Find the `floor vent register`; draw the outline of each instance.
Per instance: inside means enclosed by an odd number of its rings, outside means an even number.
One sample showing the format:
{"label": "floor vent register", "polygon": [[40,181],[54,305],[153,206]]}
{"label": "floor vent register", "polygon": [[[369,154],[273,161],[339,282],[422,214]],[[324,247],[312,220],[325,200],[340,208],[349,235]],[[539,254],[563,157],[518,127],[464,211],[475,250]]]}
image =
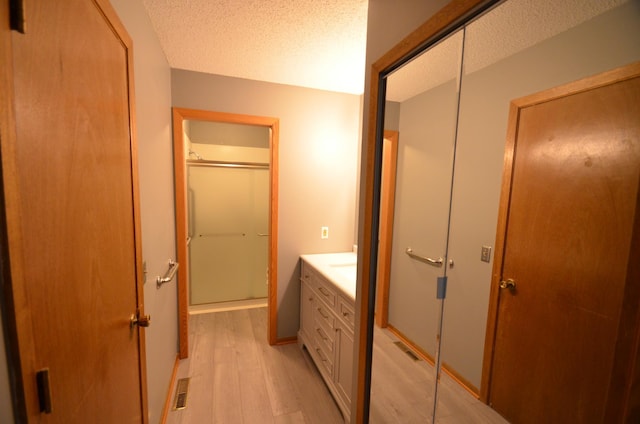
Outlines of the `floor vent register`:
{"label": "floor vent register", "polygon": [[182,378],[177,381],[176,390],[172,410],[180,410],[186,408],[188,392],[189,384],[189,378]]}
{"label": "floor vent register", "polygon": [[419,361],[420,359],[419,357],[414,354],[412,350],[408,348],[405,344],[399,341],[397,341],[393,343],[401,350],[405,353],[412,359],[415,361]]}

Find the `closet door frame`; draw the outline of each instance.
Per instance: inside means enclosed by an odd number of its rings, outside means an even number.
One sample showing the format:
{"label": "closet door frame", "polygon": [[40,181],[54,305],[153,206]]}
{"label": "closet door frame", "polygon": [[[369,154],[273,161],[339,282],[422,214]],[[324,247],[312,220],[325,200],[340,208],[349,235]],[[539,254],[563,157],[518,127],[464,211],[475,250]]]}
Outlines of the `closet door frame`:
{"label": "closet door frame", "polygon": [[381,164],[379,160],[382,156],[383,138],[385,79],[388,74],[410,60],[429,47],[462,27],[470,21],[500,1],[498,0],[453,0],[371,65],[367,121],[367,136],[363,159],[364,192],[362,197],[364,213],[361,219],[362,234],[359,239],[359,265],[358,296],[356,302],[356,325],[358,332],[356,336],[355,347],[357,357],[355,393],[351,397],[355,400],[351,418],[352,422],[367,422],[369,417],[373,333],[377,272],[380,200],[379,192],[381,176]]}

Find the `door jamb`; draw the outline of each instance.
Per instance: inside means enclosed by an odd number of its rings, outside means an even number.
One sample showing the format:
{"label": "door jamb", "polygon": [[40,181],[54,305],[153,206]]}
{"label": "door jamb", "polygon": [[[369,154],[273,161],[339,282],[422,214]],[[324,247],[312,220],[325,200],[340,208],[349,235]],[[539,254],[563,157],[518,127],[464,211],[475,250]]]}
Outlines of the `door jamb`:
{"label": "door jamb", "polygon": [[399,131],[384,130],[384,139],[382,171],[383,186],[385,190],[381,192],[380,211],[380,225],[378,255],[378,266],[375,322],[381,328],[387,328],[388,322],[390,271],[392,246],[396,181],[397,160]]}
{"label": "door jamb", "polygon": [[187,284],[188,280],[187,221],[186,176],[184,133],[183,122],[188,119],[250,125],[270,128],[270,183],[269,218],[269,248],[268,277],[269,281],[267,298],[268,306],[268,312],[267,335],[269,344],[277,344],[277,252],[278,192],[278,153],[279,119],[277,118],[180,108],[174,107],[172,111],[173,118],[173,140],[176,218],[176,232],[177,254],[178,263],[184,264],[178,270],[179,359],[184,359],[188,357],[189,348],[188,333],[188,301]]}

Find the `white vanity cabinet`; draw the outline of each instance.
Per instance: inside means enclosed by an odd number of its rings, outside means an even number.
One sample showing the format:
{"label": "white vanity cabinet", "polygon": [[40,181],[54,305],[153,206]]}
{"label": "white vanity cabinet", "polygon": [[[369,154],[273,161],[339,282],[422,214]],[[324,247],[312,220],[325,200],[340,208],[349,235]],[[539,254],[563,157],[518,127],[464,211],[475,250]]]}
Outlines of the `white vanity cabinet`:
{"label": "white vanity cabinet", "polygon": [[302,346],[306,347],[340,408],[347,423],[350,419],[350,414],[353,365],[354,323],[354,299],[342,291],[340,287],[322,272],[311,265],[303,256],[301,266],[301,288],[300,329],[298,335],[298,343]]}

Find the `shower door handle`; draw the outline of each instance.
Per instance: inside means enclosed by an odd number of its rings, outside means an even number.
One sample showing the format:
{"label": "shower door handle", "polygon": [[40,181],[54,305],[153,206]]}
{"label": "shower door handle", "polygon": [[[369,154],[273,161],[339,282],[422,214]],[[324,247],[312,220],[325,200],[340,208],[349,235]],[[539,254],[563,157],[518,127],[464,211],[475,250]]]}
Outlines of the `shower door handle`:
{"label": "shower door handle", "polygon": [[415,254],[411,248],[407,247],[405,251],[406,254],[412,258],[423,262],[436,267],[442,267],[443,263],[443,259],[444,258],[440,257],[436,259]]}
{"label": "shower door handle", "polygon": [[258,233],[256,234],[260,237],[268,237],[269,235],[268,233],[264,234],[266,233]]}

